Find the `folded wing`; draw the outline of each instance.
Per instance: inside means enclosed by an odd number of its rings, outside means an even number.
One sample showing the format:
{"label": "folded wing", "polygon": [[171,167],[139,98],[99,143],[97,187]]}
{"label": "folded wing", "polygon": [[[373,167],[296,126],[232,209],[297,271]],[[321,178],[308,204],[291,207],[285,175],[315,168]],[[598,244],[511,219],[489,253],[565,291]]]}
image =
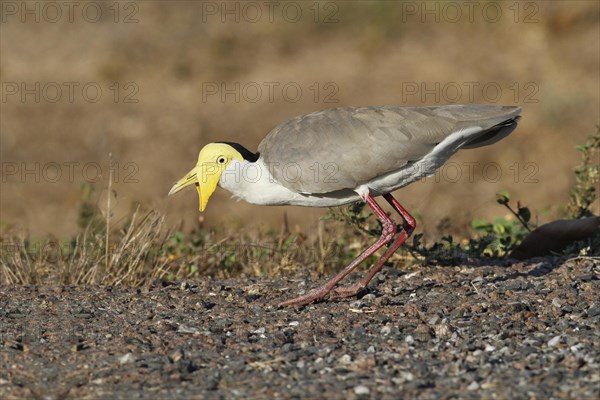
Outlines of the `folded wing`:
{"label": "folded wing", "polygon": [[448,137],[454,133],[464,130],[470,132],[459,141],[450,141],[452,149],[443,149],[450,155],[461,148],[473,148],[492,144],[506,136],[515,128],[521,108],[517,107],[486,105],[452,105],[433,107],[357,107],[335,108],[296,117],[286,121],[272,130],[259,145],[258,151],[278,183],[298,193],[325,193],[345,189],[353,189],[380,176],[399,169],[410,163],[423,159]]}

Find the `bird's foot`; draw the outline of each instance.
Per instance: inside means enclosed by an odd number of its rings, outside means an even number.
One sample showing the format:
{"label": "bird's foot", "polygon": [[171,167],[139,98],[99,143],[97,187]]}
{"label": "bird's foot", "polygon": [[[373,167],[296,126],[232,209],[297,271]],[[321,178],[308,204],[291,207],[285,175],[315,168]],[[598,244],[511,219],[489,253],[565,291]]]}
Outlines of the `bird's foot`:
{"label": "bird's foot", "polygon": [[301,306],[305,305],[322,300],[331,290],[331,289],[325,286],[322,286],[306,294],[283,302],[278,304],[278,307],[297,306]]}
{"label": "bird's foot", "polygon": [[338,299],[357,296],[356,295],[360,292],[366,289],[366,288],[362,280],[351,285],[341,287],[334,289],[332,294],[331,299]]}
{"label": "bird's foot", "polygon": [[301,306],[320,301],[324,299],[327,295],[331,293],[330,298],[332,300],[358,296],[359,293],[367,291],[365,283],[361,281],[359,281],[351,285],[336,288],[332,290],[325,285],[306,294],[286,301],[278,304],[278,307],[295,306]]}

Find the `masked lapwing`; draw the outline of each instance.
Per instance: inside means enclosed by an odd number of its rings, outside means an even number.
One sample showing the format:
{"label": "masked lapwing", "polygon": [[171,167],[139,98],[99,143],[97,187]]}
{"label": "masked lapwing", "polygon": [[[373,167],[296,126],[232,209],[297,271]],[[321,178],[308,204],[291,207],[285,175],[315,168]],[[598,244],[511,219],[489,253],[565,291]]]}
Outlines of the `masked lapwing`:
{"label": "masked lapwing", "polygon": [[[354,107],[334,108],[295,117],[274,128],[261,142],[255,154],[238,143],[228,142],[209,143],[200,150],[196,166],[173,186],[168,195],[174,194],[189,185],[195,185],[199,195],[200,211],[204,211],[211,195],[218,185],[231,193],[235,197],[257,205],[287,205],[317,207],[332,207],[359,201],[365,202],[382,224],[382,236],[339,273],[323,285],[305,295],[283,302],[279,306],[302,305],[321,300],[329,294],[334,298],[353,296],[365,287],[395,250],[412,234],[416,225],[415,220],[392,195],[393,191],[432,174],[458,150],[482,147],[495,143],[510,134],[516,128],[521,108],[513,106],[481,105],[449,105],[426,107]],[[349,286],[336,288],[337,284],[362,262],[387,243],[387,250],[364,278]],[[394,222],[374,199],[381,195],[400,216],[402,221],[400,232]]]}

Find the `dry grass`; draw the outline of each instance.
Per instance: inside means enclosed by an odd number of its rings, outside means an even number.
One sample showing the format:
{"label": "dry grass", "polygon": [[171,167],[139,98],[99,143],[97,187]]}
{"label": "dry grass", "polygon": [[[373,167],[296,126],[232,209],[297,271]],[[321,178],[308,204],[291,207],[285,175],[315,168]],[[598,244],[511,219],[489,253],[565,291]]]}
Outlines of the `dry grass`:
{"label": "dry grass", "polygon": [[107,240],[110,236],[94,229],[90,226],[69,243],[61,243],[52,239],[37,241],[20,236],[10,235],[2,238],[2,250],[0,254],[0,283],[9,284],[91,284],[114,285],[119,284],[138,285],[148,278],[162,278],[168,273],[165,269],[168,264],[156,249],[161,249],[165,243],[166,235],[162,228],[164,217],[154,211],[148,213],[139,220],[137,210],[131,217],[130,223],[119,235],[117,241],[112,241],[106,246]]}
{"label": "dry grass", "polygon": [[364,244],[365,239],[354,235],[350,229],[344,240],[325,241],[322,236],[316,235],[310,239],[301,234],[256,232],[252,235],[243,233],[221,235],[218,239],[215,231],[199,231],[186,236],[181,232],[170,233],[164,227],[164,217],[154,210],[140,218],[135,212],[126,228],[110,235],[109,247],[105,246],[107,235],[90,227],[69,243],[60,243],[52,239],[37,241],[14,235],[5,235],[1,238],[0,267],[0,284],[40,284],[129,285],[138,286],[150,279],[182,280],[207,275],[222,277],[273,275],[298,271],[302,269],[316,273],[328,272],[355,254]]}
{"label": "dry grass", "polygon": [[[345,266],[374,240],[378,227],[372,216],[347,224],[335,221],[321,221],[318,231],[310,233],[282,231],[239,230],[226,233],[207,228],[189,233],[166,230],[164,216],[153,210],[140,217],[137,209],[122,228],[107,236],[105,228],[90,226],[69,243],[60,243],[54,239],[34,240],[21,236],[7,234],[0,236],[0,284],[69,285],[116,285],[139,286],[151,280],[179,281],[210,276],[221,278],[234,278],[244,276],[269,276],[301,274],[312,275],[332,274]],[[401,269],[432,264],[453,266],[470,262],[485,262],[505,256],[509,250],[496,251],[497,243],[511,236],[511,232],[507,231],[502,235],[486,234],[480,235],[470,232],[471,237],[448,235],[438,242],[429,243],[418,233],[389,259],[388,264]],[[571,254],[577,256],[585,246],[587,256],[600,256],[600,243],[597,236],[570,249]],[[358,269],[363,270],[376,260],[376,255]],[[504,227],[511,224],[503,220]]]}
{"label": "dry grass", "polygon": [[[208,275],[223,278],[245,276],[271,276],[304,271],[309,274],[328,274],[345,266],[373,241],[377,224],[367,212],[349,224],[330,218],[321,220],[316,231],[308,233],[297,230],[291,231],[286,219],[280,231],[260,229],[221,231],[211,228],[202,228],[189,233],[165,228],[165,216],[154,210],[142,214],[137,207],[126,220],[119,223],[112,221],[112,214],[103,215],[86,200],[80,205],[81,221],[88,221],[81,233],[71,240],[61,242],[55,238],[37,239],[22,234],[6,233],[0,235],[0,284],[25,284],[124,285],[139,286],[151,279],[184,280]],[[405,263],[415,261],[407,252],[397,252],[390,261]],[[336,216],[340,212],[332,212],[330,216]]]}

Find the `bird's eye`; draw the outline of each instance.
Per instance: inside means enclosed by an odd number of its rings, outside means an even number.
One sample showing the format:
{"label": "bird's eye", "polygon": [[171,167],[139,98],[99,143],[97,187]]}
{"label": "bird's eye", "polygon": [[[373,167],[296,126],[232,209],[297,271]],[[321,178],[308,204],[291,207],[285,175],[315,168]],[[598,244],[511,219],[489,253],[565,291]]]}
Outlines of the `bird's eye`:
{"label": "bird's eye", "polygon": [[220,164],[224,164],[226,162],[226,158],[222,156],[220,156],[217,160],[218,163]]}

